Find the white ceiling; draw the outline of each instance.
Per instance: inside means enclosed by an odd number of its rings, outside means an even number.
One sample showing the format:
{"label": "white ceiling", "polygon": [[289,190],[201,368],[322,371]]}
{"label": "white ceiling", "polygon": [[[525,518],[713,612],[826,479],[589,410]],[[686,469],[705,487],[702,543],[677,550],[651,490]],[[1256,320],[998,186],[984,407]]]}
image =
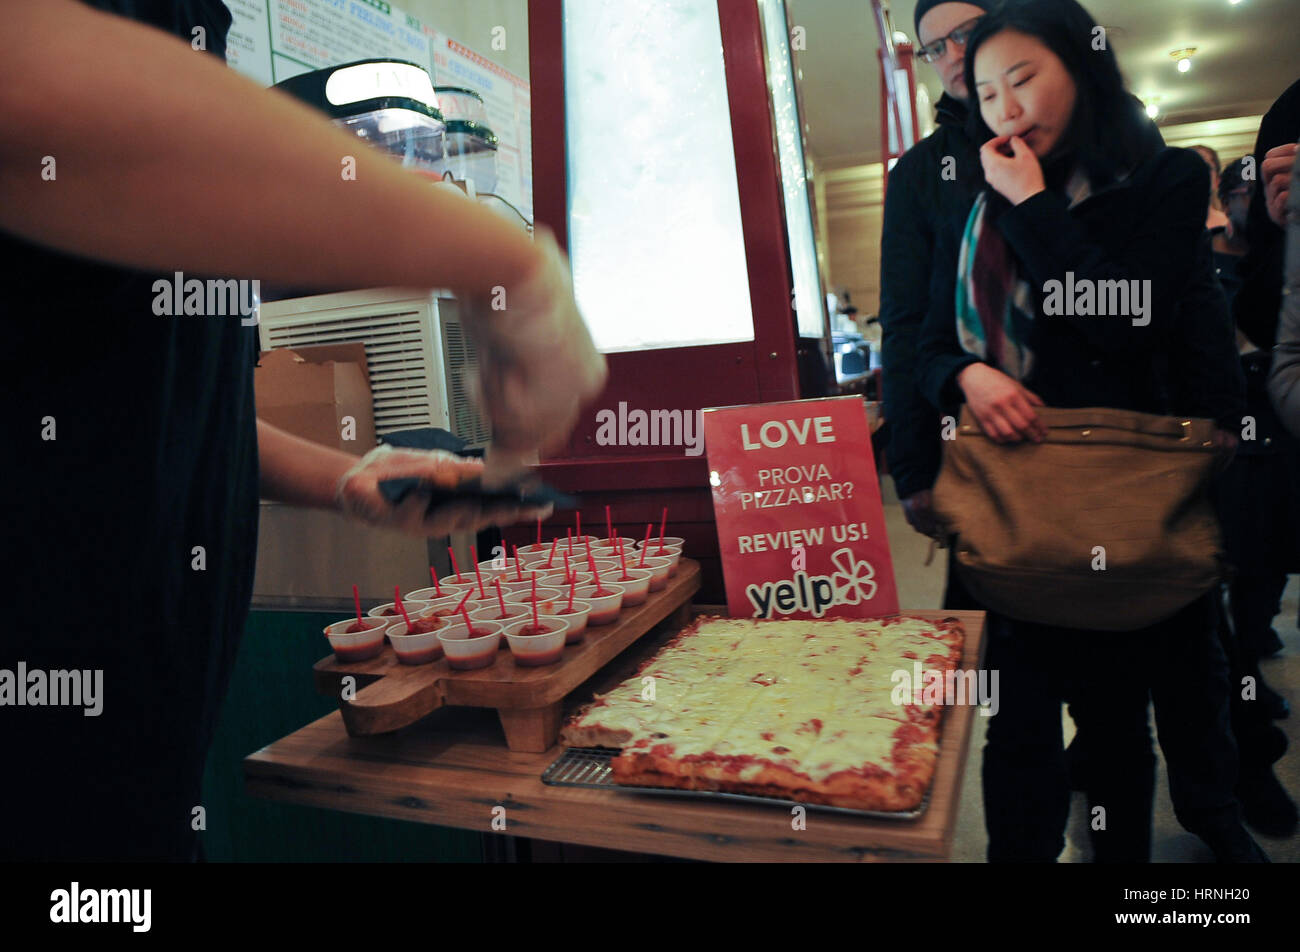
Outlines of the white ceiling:
{"label": "white ceiling", "polygon": [[[1244,0],[1235,6],[1227,0],[1082,0],[1095,19],[1106,27],[1131,91],[1143,98],[1158,97],[1161,125],[1260,114],[1300,75],[1300,0]],[[806,51],[798,53],[809,148],[824,168],[880,161],[880,88],[877,32],[869,0],[786,0],[793,24],[806,28]],[[895,27],[913,39],[914,0],[893,0],[890,5]],[[1189,45],[1199,48],[1190,73],[1178,74],[1169,52]],[[917,60],[917,75],[936,102],[942,89],[932,68]]]}

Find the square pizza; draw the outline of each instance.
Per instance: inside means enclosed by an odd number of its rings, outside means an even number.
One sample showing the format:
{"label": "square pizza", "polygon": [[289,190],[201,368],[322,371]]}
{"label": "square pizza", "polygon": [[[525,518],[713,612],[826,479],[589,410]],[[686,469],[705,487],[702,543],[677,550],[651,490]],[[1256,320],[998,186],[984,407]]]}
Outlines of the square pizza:
{"label": "square pizza", "polygon": [[870,811],[903,812],[919,806],[934,775],[942,717],[942,695],[925,700],[918,687],[906,689],[917,664],[927,672],[941,672],[945,682],[960,663],[965,632],[956,618],[933,621],[907,616],[874,620],[772,621],[709,617],[698,618],[618,686],[576,712],[561,729],[561,742],[570,747],[606,747],[620,750],[610,766],[617,784],[746,793]]}

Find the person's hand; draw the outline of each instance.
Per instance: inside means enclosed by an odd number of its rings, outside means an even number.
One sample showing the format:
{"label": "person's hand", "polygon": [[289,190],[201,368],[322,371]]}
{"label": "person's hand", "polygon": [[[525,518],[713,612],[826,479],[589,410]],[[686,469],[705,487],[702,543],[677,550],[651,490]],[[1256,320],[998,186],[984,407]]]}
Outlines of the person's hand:
{"label": "person's hand", "polygon": [[1293,143],[1273,148],[1266,153],[1261,172],[1264,181],[1266,205],[1270,219],[1281,228],[1286,228],[1288,220],[1287,206],[1290,184],[1297,153],[1297,144]]}
{"label": "person's hand", "polygon": [[551,449],[568,437],[582,406],[601,392],[607,379],[606,361],[596,350],[575,302],[568,263],[548,230],[539,227],[535,240],[544,262],[534,274],[515,287],[502,289],[499,297],[466,300],[468,319],[462,323],[478,347],[479,371],[475,386],[481,407],[491,421],[493,449],[502,458],[526,459],[531,451]]}
{"label": "person's hand", "polygon": [[923,490],[901,500],[904,513],[909,524],[915,531],[931,538],[938,538],[940,534],[933,507],[933,495],[931,490]]}
{"label": "person's hand", "polygon": [[378,447],[359,460],[339,481],[335,496],[338,507],[346,515],[377,527],[390,528],[420,537],[442,536],[455,532],[476,532],[489,526],[549,518],[553,508],[531,509],[515,505],[497,505],[485,507],[466,501],[453,503],[428,513],[428,497],[418,491],[412,493],[397,506],[392,505],[379,490],[379,482],[393,479],[416,478],[444,489],[452,489],[481,476],[483,465],[481,461],[462,458],[448,452],[393,448],[385,445]]}
{"label": "person's hand", "polygon": [[[980,156],[986,180],[989,186],[1001,194],[1015,206],[1046,189],[1044,174],[1038,158],[1020,137],[1000,136],[989,141],[981,148]],[[1011,155],[1005,153],[1009,147]]]}
{"label": "person's hand", "polygon": [[1041,398],[1007,375],[983,363],[974,363],[963,369],[956,380],[965,394],[967,404],[985,434],[998,443],[1014,443],[1025,439],[1041,443],[1047,436],[1047,427],[1032,408],[1045,405]]}
{"label": "person's hand", "polygon": [[1213,430],[1212,441],[1219,457],[1216,468],[1220,473],[1227,469],[1235,456],[1239,443],[1239,439],[1235,433],[1217,426]]}

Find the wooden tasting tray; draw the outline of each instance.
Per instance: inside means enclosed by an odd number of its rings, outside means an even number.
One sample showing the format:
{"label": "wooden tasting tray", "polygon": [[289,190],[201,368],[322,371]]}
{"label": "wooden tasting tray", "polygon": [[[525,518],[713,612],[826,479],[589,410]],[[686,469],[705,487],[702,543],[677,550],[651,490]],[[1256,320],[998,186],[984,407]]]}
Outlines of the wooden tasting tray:
{"label": "wooden tasting tray", "polygon": [[[615,624],[587,628],[583,642],[565,648],[561,663],[540,667],[517,667],[507,647],[500,650],[492,667],[471,671],[452,671],[444,659],[420,666],[401,665],[390,645],[377,657],[364,662],[340,663],[332,654],[313,666],[316,691],[339,698],[344,726],[351,737],[387,733],[410,725],[445,705],[497,708],[510,751],[546,752],[557,741],[564,698],[630,645],[671,615],[678,629],[689,623],[691,598],[700,589],[700,567],[696,561],[682,558],[666,589],[652,594],[644,604],[623,610]],[[357,691],[351,700],[342,700],[343,677],[355,676]]]}

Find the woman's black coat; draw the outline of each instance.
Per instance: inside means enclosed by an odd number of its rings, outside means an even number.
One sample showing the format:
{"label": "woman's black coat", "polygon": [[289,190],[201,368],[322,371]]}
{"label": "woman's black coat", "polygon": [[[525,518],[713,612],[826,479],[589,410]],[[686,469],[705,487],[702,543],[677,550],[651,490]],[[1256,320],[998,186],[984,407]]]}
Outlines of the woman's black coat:
{"label": "woman's black coat", "polygon": [[[1063,192],[1045,190],[1014,207],[991,191],[986,227],[998,227],[1017,263],[1020,276],[1034,288],[1037,310],[1029,343],[1036,361],[1025,385],[1053,407],[1105,407],[1212,418],[1234,433],[1242,427],[1244,388],[1226,301],[1215,274],[1205,224],[1209,190],[1209,169],[1194,151],[1168,148],[1158,151],[1121,182],[1097,191],[1072,208]],[[937,247],[928,314],[923,327],[917,362],[920,390],[939,409],[952,413],[963,401],[956,374],[978,359],[962,350],[956,332],[955,303],[957,257],[966,221],[947,221]],[[1043,309],[1049,281],[1067,282],[1071,273],[1076,287],[1083,281],[1146,281],[1147,323],[1134,324],[1134,316],[1048,316]]]}

